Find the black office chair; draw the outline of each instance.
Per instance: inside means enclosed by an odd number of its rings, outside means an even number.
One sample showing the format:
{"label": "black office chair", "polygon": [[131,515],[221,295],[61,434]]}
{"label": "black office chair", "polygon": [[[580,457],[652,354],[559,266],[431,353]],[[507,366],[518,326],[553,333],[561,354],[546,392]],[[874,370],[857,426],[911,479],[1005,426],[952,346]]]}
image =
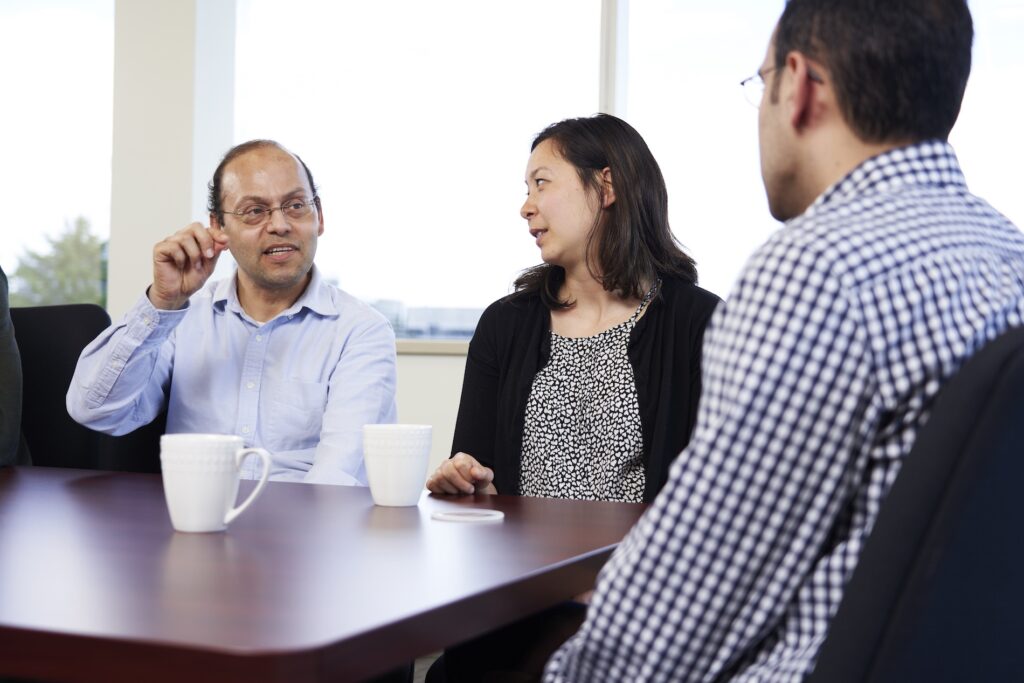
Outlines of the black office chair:
{"label": "black office chair", "polygon": [[149,425],[123,437],[112,437],[79,425],[67,414],[65,398],[79,356],[83,348],[111,323],[109,316],[102,307],[92,304],[70,304],[66,305],[31,307],[12,307],[10,311],[23,369],[22,436],[33,465],[148,472],[159,472],[159,436],[164,432],[165,420],[163,415]]}
{"label": "black office chair", "polygon": [[1008,331],[972,357],[938,394],[931,416],[916,441],[883,506],[828,633],[808,683],[882,682],[997,682],[1024,681],[1024,481],[1024,327]]}

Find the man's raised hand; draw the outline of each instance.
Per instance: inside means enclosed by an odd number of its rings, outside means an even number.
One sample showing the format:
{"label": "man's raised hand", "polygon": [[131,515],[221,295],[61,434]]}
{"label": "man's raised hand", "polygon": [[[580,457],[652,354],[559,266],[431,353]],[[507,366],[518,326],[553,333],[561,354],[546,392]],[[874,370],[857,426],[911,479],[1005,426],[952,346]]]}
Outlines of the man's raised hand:
{"label": "man's raised hand", "polygon": [[208,228],[200,223],[196,222],[177,232],[155,245],[153,252],[153,283],[148,292],[149,299],[157,309],[174,310],[183,308],[191,295],[200,289],[213,272],[220,254],[228,247],[228,236],[218,227]]}

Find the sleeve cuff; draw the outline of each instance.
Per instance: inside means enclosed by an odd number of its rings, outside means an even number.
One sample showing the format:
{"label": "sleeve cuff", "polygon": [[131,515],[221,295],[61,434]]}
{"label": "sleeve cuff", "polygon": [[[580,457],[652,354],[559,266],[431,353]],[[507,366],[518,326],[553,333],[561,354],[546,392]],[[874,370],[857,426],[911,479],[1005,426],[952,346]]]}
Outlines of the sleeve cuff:
{"label": "sleeve cuff", "polygon": [[148,298],[148,287],[147,290],[125,316],[125,320],[129,337],[140,342],[155,339],[162,340],[166,339],[182,320],[190,307],[190,302],[186,303],[184,308],[176,310],[167,310],[157,309]]}

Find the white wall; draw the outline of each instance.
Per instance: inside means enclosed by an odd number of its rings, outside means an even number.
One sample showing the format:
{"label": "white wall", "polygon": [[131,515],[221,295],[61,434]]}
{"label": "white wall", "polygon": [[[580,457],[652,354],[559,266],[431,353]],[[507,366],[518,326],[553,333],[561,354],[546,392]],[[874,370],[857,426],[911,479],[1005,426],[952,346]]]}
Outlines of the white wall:
{"label": "white wall", "polygon": [[406,342],[399,342],[400,352],[398,358],[398,416],[400,422],[433,425],[433,441],[429,471],[432,472],[441,461],[449,456],[457,413],[466,359],[464,353],[439,355],[407,352],[402,349]]}

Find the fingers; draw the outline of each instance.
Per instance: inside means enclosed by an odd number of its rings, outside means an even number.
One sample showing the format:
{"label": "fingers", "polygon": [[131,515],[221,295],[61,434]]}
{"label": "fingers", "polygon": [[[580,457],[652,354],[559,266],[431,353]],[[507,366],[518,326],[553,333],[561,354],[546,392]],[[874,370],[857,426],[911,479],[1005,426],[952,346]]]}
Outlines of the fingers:
{"label": "fingers", "polygon": [[428,480],[427,487],[430,491],[436,493],[469,495],[479,491],[484,493],[486,489],[494,490],[492,483],[494,477],[493,470],[483,466],[473,457],[464,453],[459,453],[443,462]]}
{"label": "fingers", "polygon": [[[471,494],[475,491],[475,487],[470,479],[466,478],[456,464],[454,458],[445,461],[440,465],[428,483],[428,487],[431,491],[449,494]],[[432,481],[434,486],[430,487]]]}
{"label": "fingers", "polygon": [[149,290],[151,300],[156,307],[167,309],[178,309],[184,306],[190,296],[202,286],[212,273],[220,254],[228,246],[228,236],[220,229],[209,229],[197,222],[177,232],[155,245],[153,252],[154,274],[153,286]]}
{"label": "fingers", "polygon": [[214,259],[220,252],[227,248],[228,237],[226,233],[219,228],[207,227],[197,222],[192,224],[178,233],[187,247],[196,246],[201,254],[198,258]]}
{"label": "fingers", "polygon": [[192,223],[191,225],[160,242],[154,248],[154,258],[159,261],[166,262],[173,262],[179,269],[183,270],[189,267],[198,267],[202,265],[204,257],[212,259],[216,254],[215,245],[221,241],[216,240],[201,223]]}
{"label": "fingers", "polygon": [[172,263],[182,270],[188,267],[188,255],[177,242],[168,239],[161,242],[154,246],[153,256],[155,263]]}
{"label": "fingers", "polygon": [[493,481],[494,473],[490,468],[483,467],[482,465],[477,464],[471,468],[470,472],[472,479],[476,485],[478,490],[488,485]]}
{"label": "fingers", "polygon": [[212,240],[212,248],[215,255],[217,255],[229,247],[228,241],[229,242],[227,233],[220,228],[219,225],[213,224],[205,231],[207,236]]}
{"label": "fingers", "polygon": [[[203,251],[202,246],[198,240],[189,235],[174,241],[186,255],[187,261],[193,267],[197,269],[202,267],[203,263]],[[212,254],[212,249],[207,250]]]}
{"label": "fingers", "polygon": [[490,493],[496,493],[496,489],[493,485],[494,473],[492,469],[484,466],[467,454],[463,453],[458,453],[452,460],[456,461],[456,466],[460,468],[460,472],[464,478],[472,482],[474,486],[475,492]]}
{"label": "fingers", "polygon": [[443,474],[440,467],[428,480],[426,485],[427,489],[433,493],[440,494],[456,495],[466,493],[461,490]]}
{"label": "fingers", "polygon": [[461,477],[473,485],[473,492],[494,492],[494,488],[491,484],[494,478],[494,474],[493,470],[484,466],[471,456],[465,453],[459,452],[449,460],[458,470]]}

